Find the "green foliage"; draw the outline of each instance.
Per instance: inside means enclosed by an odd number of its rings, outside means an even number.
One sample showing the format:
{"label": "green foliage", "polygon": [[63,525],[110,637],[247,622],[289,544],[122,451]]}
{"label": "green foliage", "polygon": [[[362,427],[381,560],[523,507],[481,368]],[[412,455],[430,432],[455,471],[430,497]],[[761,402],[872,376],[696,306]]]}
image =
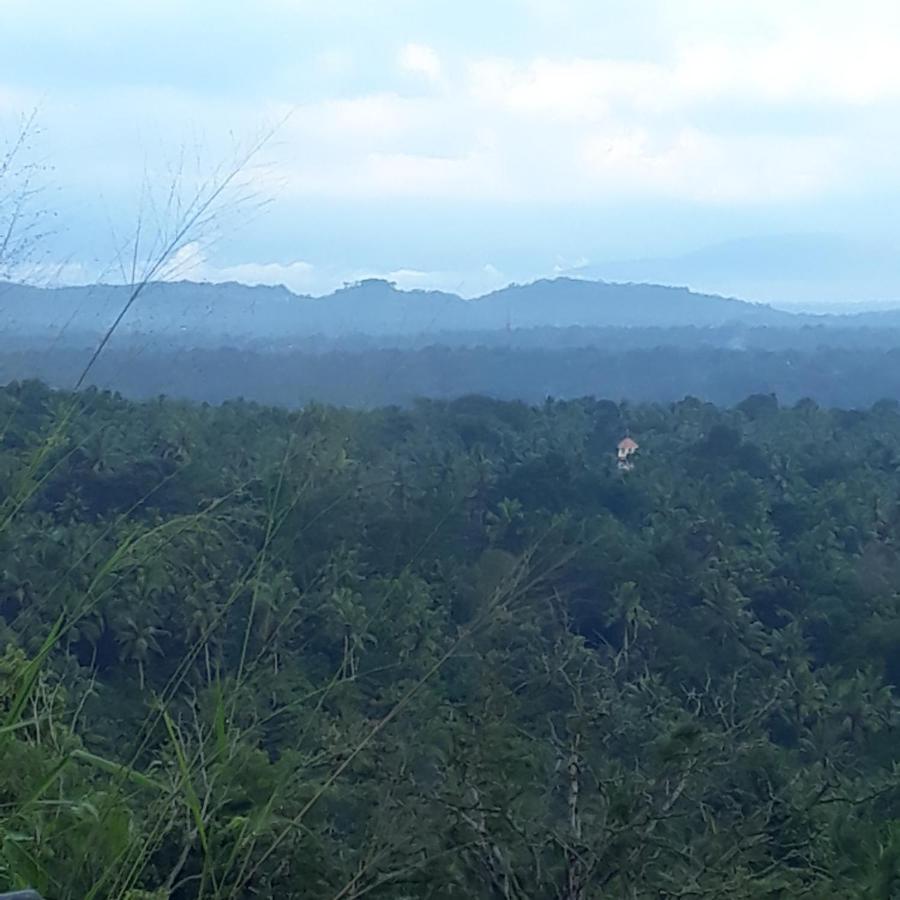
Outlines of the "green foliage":
{"label": "green foliage", "polygon": [[[238,403],[196,408],[163,400],[139,406],[96,391],[80,395],[62,433],[58,419],[73,399],[30,383],[0,393],[8,421],[0,454],[0,490],[7,499],[0,552],[0,890],[32,885],[52,900],[235,898],[640,898],[893,898],[900,882],[900,763],[897,692],[900,663],[900,417],[884,407],[851,417],[807,404],[785,409],[763,395],[726,411],[690,399],[669,407],[618,407],[606,401],[547,402],[540,409],[479,398],[362,413],[317,407],[291,412]],[[614,448],[625,422],[642,447],[634,471],[617,471]]]}

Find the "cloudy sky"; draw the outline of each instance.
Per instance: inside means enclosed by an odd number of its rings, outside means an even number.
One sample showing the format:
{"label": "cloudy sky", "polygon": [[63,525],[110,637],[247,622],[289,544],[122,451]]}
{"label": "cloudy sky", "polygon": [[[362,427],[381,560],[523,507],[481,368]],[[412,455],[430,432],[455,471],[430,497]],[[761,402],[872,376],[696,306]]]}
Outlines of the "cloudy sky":
{"label": "cloudy sky", "polygon": [[0,0],[0,131],[13,134],[19,116],[37,107],[40,130],[32,152],[51,167],[44,196],[60,215],[47,251],[64,278],[92,277],[112,260],[114,241],[134,220],[142,196],[160,194],[183,148],[197,171],[211,171],[276,122],[284,122],[248,172],[256,195],[273,201],[257,215],[236,215],[213,245],[195,244],[182,251],[184,270],[196,277],[274,282],[317,293],[353,278],[380,274],[407,286],[435,286],[472,294],[512,281],[564,272],[688,281],[698,288],[809,298],[823,281],[816,264],[847,258],[841,273],[828,276],[849,297],[855,277],[877,268],[868,299],[900,298],[900,267],[892,262],[900,237],[900,4],[893,0],[368,0],[259,0],[240,2]]}

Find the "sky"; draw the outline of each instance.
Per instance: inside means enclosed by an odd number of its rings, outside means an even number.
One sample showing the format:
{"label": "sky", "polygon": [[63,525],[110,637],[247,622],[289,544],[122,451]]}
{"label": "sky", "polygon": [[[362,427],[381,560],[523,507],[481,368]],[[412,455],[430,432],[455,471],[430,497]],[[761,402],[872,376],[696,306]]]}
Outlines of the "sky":
{"label": "sky", "polygon": [[43,168],[41,202],[56,213],[37,274],[71,282],[109,276],[125,238],[151,207],[159,220],[173,169],[183,172],[183,187],[222,171],[261,135],[276,130],[241,175],[241,203],[226,203],[215,234],[203,233],[180,248],[176,271],[189,277],[275,284],[317,294],[359,277],[386,277],[405,287],[442,288],[470,296],[516,281],[561,274],[659,280],[781,303],[900,300],[900,220],[900,3],[889,0],[326,0],[61,2],[57,0],[0,0],[0,135],[12,140],[22,116],[37,109],[37,131],[27,150]]}

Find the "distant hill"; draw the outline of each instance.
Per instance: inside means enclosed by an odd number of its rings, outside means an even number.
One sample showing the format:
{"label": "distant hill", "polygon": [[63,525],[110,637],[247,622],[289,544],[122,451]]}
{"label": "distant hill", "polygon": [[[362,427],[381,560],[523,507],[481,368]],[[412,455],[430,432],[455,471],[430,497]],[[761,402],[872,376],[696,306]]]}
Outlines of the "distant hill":
{"label": "distant hill", "polygon": [[515,327],[623,327],[715,326],[736,323],[759,325],[786,324],[794,320],[793,315],[768,306],[714,295],[695,293],[686,288],[634,283],[614,283],[568,278],[541,280],[525,285],[512,285],[472,302],[483,306],[482,316],[494,327],[501,327],[495,317],[505,314]]}
{"label": "distant hill", "polygon": [[[364,406],[476,394],[538,402],[547,397],[601,396],[634,401],[672,401],[687,394],[720,403],[735,403],[750,394],[776,394],[788,403],[804,397],[844,407],[865,406],[883,397],[900,398],[900,311],[818,316],[789,313],[759,304],[648,284],[615,284],[563,278],[512,286],[470,301],[448,293],[400,290],[384,280],[367,280],[318,298],[296,295],[285,288],[183,282],[148,285],[91,371],[88,383],[140,399],[165,394],[197,401],[220,402],[239,397],[291,407],[312,401]],[[118,286],[47,289],[0,283],[0,383],[38,377],[57,387],[70,387],[77,381],[99,340],[128,299],[128,289]]]}
{"label": "distant hill", "polygon": [[[398,290],[392,283],[375,279],[359,282],[318,298],[294,294],[284,287],[182,282],[148,284],[122,324],[122,333],[156,334],[161,336],[188,335],[204,344],[230,340],[283,339],[290,336],[403,335],[550,327],[634,327],[714,326],[737,323],[751,325],[790,325],[797,317],[765,305],[692,292],[687,289],[643,284],[619,284],[564,278],[511,286],[476,299],[464,299],[446,292]],[[104,331],[128,298],[128,288],[111,285],[53,288],[0,283],[0,313],[7,336],[86,335]]]}
{"label": "distant hill", "polygon": [[693,285],[696,290],[806,308],[839,307],[846,310],[863,305],[878,306],[897,300],[900,281],[900,249],[892,243],[847,238],[831,234],[813,233],[746,237],[725,241],[672,258],[648,258],[588,265],[568,274],[611,281]]}

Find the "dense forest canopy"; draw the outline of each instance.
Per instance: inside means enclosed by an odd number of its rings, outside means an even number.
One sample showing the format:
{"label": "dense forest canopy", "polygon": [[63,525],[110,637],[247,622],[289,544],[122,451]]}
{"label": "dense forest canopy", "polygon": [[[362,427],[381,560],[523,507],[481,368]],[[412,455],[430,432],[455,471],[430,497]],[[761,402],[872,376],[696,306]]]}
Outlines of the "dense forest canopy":
{"label": "dense forest canopy", "polygon": [[[471,397],[359,412],[313,404],[295,412],[241,402],[202,407],[161,399],[139,404],[94,389],[75,395],[20,381],[0,392],[0,643],[0,889],[32,884],[50,898],[530,898],[892,898],[900,885],[900,800],[897,690],[900,678],[900,412],[893,401],[855,412],[825,409],[808,400],[784,407],[764,393],[725,410],[696,399],[648,406],[587,399],[526,404]],[[628,432],[639,445],[632,472],[616,467],[616,444]]]}
{"label": "dense forest canopy", "polygon": [[[807,397],[827,406],[864,409],[883,398],[900,398],[900,349],[885,346],[891,336],[859,334],[857,346],[810,349],[673,345],[639,346],[653,339],[634,332],[618,337],[608,333],[604,346],[459,347],[435,345],[413,348],[319,346],[281,351],[228,347],[213,349],[112,343],[92,368],[88,382],[100,388],[117,390],[134,399],[150,399],[162,395],[198,402],[217,403],[239,399],[294,408],[313,402],[365,408],[393,405],[411,406],[419,399],[453,399],[472,394],[539,404],[548,396],[567,400],[595,394],[633,403],[676,401],[688,395],[719,404],[734,405],[753,393],[774,393],[790,405]],[[38,377],[57,387],[72,387],[93,352],[87,345],[77,350],[59,346],[21,347],[0,353],[0,382]]]}

